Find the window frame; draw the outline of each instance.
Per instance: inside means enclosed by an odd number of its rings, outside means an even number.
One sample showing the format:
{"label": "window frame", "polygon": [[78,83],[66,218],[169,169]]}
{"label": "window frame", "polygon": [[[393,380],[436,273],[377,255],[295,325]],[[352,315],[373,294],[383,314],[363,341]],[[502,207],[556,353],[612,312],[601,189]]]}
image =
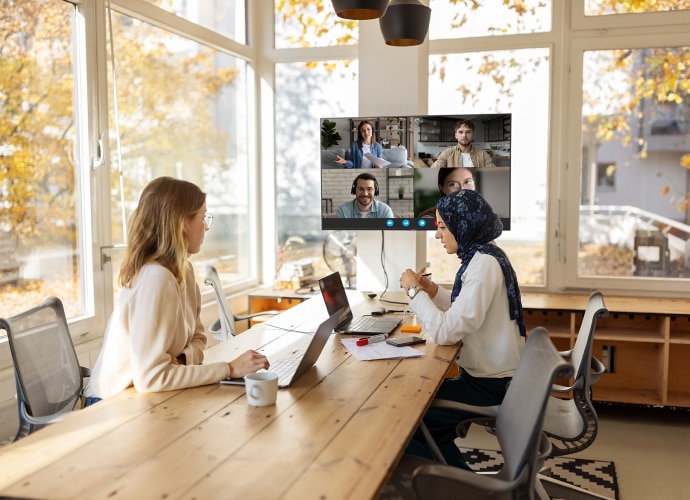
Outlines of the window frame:
{"label": "window frame", "polygon": [[599,30],[599,35],[606,35],[605,31],[612,29],[618,29],[631,28],[631,33],[639,31],[641,26],[651,26],[656,25],[665,26],[670,29],[676,29],[681,26],[688,26],[688,15],[690,11],[669,11],[638,13],[626,13],[592,16],[584,16],[586,0],[572,0],[571,7],[572,24],[574,30],[585,30],[590,29]]}
{"label": "window frame", "polygon": [[[682,32],[681,25],[690,25],[690,10],[670,13],[684,22],[674,22],[672,26],[664,25],[669,13],[632,14],[638,24],[644,17],[651,25],[637,28],[632,32],[627,27],[617,28],[620,23],[616,15],[600,17],[612,18],[606,29],[602,31],[600,19],[587,24],[587,29],[573,30],[571,34],[571,42],[569,58],[569,87],[571,91],[561,141],[567,148],[566,168],[567,172],[561,179],[561,191],[570,193],[576,192],[579,196],[567,198],[565,209],[561,215],[560,223],[563,228],[559,240],[565,251],[563,258],[565,269],[559,280],[559,290],[586,290],[599,289],[623,295],[637,294],[641,291],[667,297],[682,297],[687,295],[688,279],[674,278],[592,276],[578,277],[579,230],[580,224],[581,163],[582,149],[581,137],[583,66],[585,52],[595,50],[611,50],[624,48],[641,49],[652,47],[690,46],[690,33]],[[579,3],[583,0],[577,0],[573,3]]]}
{"label": "window frame", "polygon": [[[260,176],[258,172],[260,154],[258,150],[258,127],[261,122],[254,117],[258,114],[256,59],[257,55],[252,43],[243,44],[160,8],[149,2],[143,2],[136,0],[107,0],[110,7],[119,13],[136,18],[158,28],[165,30],[246,62],[246,84],[248,104],[247,108],[248,112],[247,126],[249,130],[248,135],[248,174],[250,197],[248,210],[251,218],[249,223],[250,233],[249,251],[258,257],[252,263],[248,278],[224,285],[225,293],[230,295],[257,285],[261,282],[262,258],[257,249],[262,247],[262,198],[268,194],[266,189],[258,190]],[[202,299],[205,305],[215,305],[211,290],[201,286]],[[253,1],[246,5],[247,20],[257,15]],[[108,219],[105,223],[104,232],[108,239],[103,246],[107,247],[113,243],[109,241],[110,225],[108,208]],[[251,43],[252,36],[251,23],[247,21],[247,39]],[[107,82],[105,78],[103,91],[107,93]],[[106,175],[111,165],[104,165]],[[113,303],[112,299],[105,302],[108,306]],[[110,316],[112,308],[106,312],[106,317]],[[107,108],[103,108],[106,116],[107,123]],[[103,8],[107,15],[107,4]],[[104,64],[102,71],[106,72]]]}

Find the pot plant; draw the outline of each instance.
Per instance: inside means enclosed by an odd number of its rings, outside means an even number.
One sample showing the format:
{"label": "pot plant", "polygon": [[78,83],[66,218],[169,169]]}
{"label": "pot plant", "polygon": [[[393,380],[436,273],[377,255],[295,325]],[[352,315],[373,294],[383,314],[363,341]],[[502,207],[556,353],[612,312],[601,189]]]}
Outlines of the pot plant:
{"label": "pot plant", "polygon": [[321,130],[321,145],[324,150],[326,150],[333,146],[338,145],[338,141],[342,140],[342,137],[336,129],[336,122],[326,119],[322,121]]}
{"label": "pot plant", "polygon": [[399,199],[403,199],[405,190],[405,187],[402,183],[398,188],[398,193]]}

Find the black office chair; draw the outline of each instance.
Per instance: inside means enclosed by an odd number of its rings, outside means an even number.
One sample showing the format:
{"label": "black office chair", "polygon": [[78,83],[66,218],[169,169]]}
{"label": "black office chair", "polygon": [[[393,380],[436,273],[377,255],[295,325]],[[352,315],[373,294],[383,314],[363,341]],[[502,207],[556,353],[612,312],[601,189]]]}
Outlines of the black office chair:
{"label": "black office chair", "polygon": [[17,391],[18,407],[20,427],[14,440],[24,437],[49,424],[62,419],[81,407],[81,398],[84,386],[83,379],[90,376],[90,369],[80,366],[71,338],[62,302],[56,297],[49,297],[39,305],[9,318],[0,319],[0,326],[7,334],[13,360]]}
{"label": "black office chair", "polygon": [[[553,345],[545,329],[538,327],[530,332],[521,360],[501,405],[487,407],[468,405],[450,401],[434,401],[432,405],[471,413],[484,416],[495,422],[495,430],[504,460],[502,468],[496,473],[479,473],[405,455],[399,467],[404,471],[421,464],[413,469],[412,482],[416,499],[435,500],[440,498],[497,499],[549,499],[536,477],[551,449],[551,443],[542,430],[546,407],[552,385],[556,377],[570,376],[573,372],[572,366],[563,359]],[[433,441],[429,444],[440,454]],[[403,484],[400,480],[394,480],[394,484]]]}
{"label": "black office chair", "polygon": [[209,331],[216,339],[222,342],[226,341],[236,334],[235,322],[252,318],[259,316],[277,315],[281,311],[274,310],[264,311],[243,315],[234,315],[230,312],[225,294],[217,271],[214,266],[207,266],[206,271],[206,275],[204,283],[211,286],[214,290],[219,312],[219,318],[210,326]]}

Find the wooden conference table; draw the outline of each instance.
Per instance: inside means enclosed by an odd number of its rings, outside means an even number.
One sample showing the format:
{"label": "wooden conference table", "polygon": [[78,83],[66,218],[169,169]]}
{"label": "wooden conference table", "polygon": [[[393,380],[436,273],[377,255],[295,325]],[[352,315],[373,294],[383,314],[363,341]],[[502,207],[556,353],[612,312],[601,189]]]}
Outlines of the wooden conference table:
{"label": "wooden conference table", "polygon": [[[316,365],[288,389],[280,389],[276,405],[260,408],[248,406],[243,386],[210,385],[186,390],[142,394],[130,389],[0,449],[0,495],[38,499],[114,499],[181,498],[186,499],[375,498],[385,484],[458,351],[458,346],[436,346],[423,331],[428,343],[417,346],[425,355],[419,358],[357,361],[341,343],[341,335],[332,335]],[[307,300],[264,324],[258,325],[225,343],[207,350],[206,361],[232,359],[248,348],[263,346],[270,360],[272,346],[278,346],[286,331],[269,326],[278,323],[285,325],[313,320],[316,324],[327,317],[322,297]],[[404,307],[372,300],[362,294],[347,292],[355,315],[365,314],[377,305],[398,310]],[[385,298],[406,301],[403,293],[387,293]],[[403,324],[412,323],[417,318],[405,314]],[[393,336],[405,336],[398,330]]]}

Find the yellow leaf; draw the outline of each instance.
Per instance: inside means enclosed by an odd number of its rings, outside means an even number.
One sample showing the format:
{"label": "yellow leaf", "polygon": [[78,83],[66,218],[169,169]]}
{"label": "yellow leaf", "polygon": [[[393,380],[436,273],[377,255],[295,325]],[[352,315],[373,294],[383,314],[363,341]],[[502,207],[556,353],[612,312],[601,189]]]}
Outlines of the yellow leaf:
{"label": "yellow leaf", "polygon": [[684,154],[681,158],[680,165],[685,168],[690,169],[690,153],[686,154]]}

